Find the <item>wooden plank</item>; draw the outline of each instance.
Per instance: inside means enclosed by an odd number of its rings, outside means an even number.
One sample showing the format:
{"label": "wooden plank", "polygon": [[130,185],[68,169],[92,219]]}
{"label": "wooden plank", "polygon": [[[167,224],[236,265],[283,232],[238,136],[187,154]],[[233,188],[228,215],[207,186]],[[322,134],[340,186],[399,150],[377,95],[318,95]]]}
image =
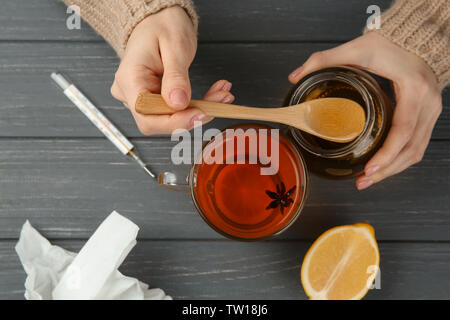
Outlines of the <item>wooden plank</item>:
{"label": "wooden plank", "polygon": [[[96,139],[72,140],[68,139],[48,140],[31,139],[27,140],[1,139],[0,144],[0,238],[15,238],[27,218],[50,238],[87,238],[110,211],[117,210],[137,223],[141,228],[140,237],[144,239],[218,239],[223,238],[207,226],[198,215],[188,195],[162,189],[132,161],[122,156],[107,140]],[[379,240],[450,240],[450,213],[448,209],[450,182],[450,149],[447,141],[433,141],[423,161],[405,172],[362,192],[355,190],[354,181],[332,181],[312,176],[310,192],[306,207],[296,224],[279,238],[288,239],[314,239],[324,231],[333,226],[367,221],[374,225]],[[169,169],[182,175],[184,168],[171,165],[170,154],[175,142],[169,142],[164,139],[135,140],[137,148],[156,173]]]}
{"label": "wooden plank", "polygon": [[[201,42],[222,41],[342,41],[351,39],[359,35],[364,27],[369,16],[366,12],[367,7],[373,3],[369,0],[321,1],[264,0],[252,1],[231,0],[226,2],[206,0],[196,0],[195,3],[201,18],[199,37]],[[96,35],[88,25],[83,22],[80,30],[67,30],[66,23],[67,16],[65,6],[57,0],[41,0],[37,1],[21,0],[4,1],[0,15],[0,40],[66,40],[101,41],[100,37]],[[389,6],[391,0],[376,1],[383,10]]]}
{"label": "wooden plank", "polygon": [[[288,242],[278,241],[254,243],[241,243],[230,241],[140,241],[122,265],[121,270],[125,275],[135,277],[153,287],[160,287],[176,299],[306,299],[300,281],[300,264],[310,244],[309,242]],[[379,243],[381,257],[379,289],[371,289],[365,299],[450,299],[450,243]],[[22,299],[24,290],[25,274],[14,251],[15,242],[3,240],[0,244],[0,299]],[[56,244],[73,251],[78,251],[84,242],[78,241],[57,241]]]}
{"label": "wooden plank", "polygon": [[[52,71],[57,70],[65,71],[94,102],[101,106],[113,106],[101,109],[129,136],[136,137],[141,136],[129,112],[111,97],[109,91],[118,63],[114,53],[105,43],[0,43],[0,70],[0,136],[7,137],[53,137],[100,137],[101,133],[83,116],[52,82],[49,76]],[[197,58],[191,70],[191,77],[194,97],[201,97],[210,85],[215,81],[222,78],[232,81],[234,85],[232,92],[236,95],[238,104],[258,106],[280,106],[290,86],[287,80],[288,73],[302,63],[312,52],[332,47],[332,44],[311,44],[281,43],[277,44],[220,44],[200,45]],[[444,111],[432,137],[441,139],[450,138],[450,96],[447,91],[444,95]],[[210,126],[222,128],[234,122],[227,120],[216,120]]]}

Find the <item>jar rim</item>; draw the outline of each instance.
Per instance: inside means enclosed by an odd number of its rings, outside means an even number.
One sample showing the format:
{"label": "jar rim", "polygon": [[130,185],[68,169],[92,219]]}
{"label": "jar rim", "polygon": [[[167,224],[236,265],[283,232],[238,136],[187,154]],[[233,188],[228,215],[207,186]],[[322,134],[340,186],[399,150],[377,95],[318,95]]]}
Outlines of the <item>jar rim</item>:
{"label": "jar rim", "polygon": [[[356,89],[364,101],[364,107],[366,114],[366,121],[362,133],[354,140],[344,145],[340,148],[332,149],[325,149],[317,147],[308,142],[303,136],[300,130],[290,127],[290,131],[295,139],[301,146],[305,150],[320,157],[333,158],[345,156],[351,154],[355,149],[371,132],[375,123],[375,107],[373,99],[368,89],[361,80],[354,76],[349,75],[349,71],[353,74],[363,74],[360,70],[349,67],[335,67],[316,71],[307,76],[304,80],[295,90],[292,94],[289,101],[289,105],[299,104],[304,95],[308,89],[326,81],[339,81],[347,84]],[[371,76],[367,74],[364,74],[367,78]]]}

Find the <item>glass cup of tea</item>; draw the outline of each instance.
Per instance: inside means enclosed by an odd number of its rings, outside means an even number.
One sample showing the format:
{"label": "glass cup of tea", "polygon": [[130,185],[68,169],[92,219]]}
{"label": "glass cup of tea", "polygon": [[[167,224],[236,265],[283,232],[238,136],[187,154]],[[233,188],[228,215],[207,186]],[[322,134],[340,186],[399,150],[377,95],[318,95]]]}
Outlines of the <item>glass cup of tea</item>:
{"label": "glass cup of tea", "polygon": [[258,124],[242,124],[226,129],[205,144],[192,165],[186,179],[178,179],[173,173],[167,172],[161,174],[158,179],[160,185],[170,189],[190,193],[193,202],[200,215],[208,225],[221,234],[231,239],[249,241],[268,239],[281,233],[290,227],[299,216],[304,206],[308,192],[309,180],[304,159],[295,145],[288,137],[280,134],[279,130]]}

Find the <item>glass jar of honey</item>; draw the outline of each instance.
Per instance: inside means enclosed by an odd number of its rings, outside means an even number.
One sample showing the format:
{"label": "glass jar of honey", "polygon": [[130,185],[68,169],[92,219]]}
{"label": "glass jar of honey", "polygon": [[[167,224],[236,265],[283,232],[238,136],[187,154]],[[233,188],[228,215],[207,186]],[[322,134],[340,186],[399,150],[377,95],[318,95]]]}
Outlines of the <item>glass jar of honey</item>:
{"label": "glass jar of honey", "polygon": [[337,97],[350,99],[360,104],[365,110],[366,120],[363,132],[353,141],[346,143],[338,143],[327,141],[304,132],[292,127],[288,127],[289,134],[293,139],[305,152],[303,152],[309,170],[320,175],[335,179],[353,177],[362,173],[367,162],[381,146],[385,139],[391,124],[393,109],[392,102],[375,79],[366,72],[350,67],[334,67],[317,71],[308,75],[297,83],[290,91],[285,101],[285,106],[298,104],[312,99]]}

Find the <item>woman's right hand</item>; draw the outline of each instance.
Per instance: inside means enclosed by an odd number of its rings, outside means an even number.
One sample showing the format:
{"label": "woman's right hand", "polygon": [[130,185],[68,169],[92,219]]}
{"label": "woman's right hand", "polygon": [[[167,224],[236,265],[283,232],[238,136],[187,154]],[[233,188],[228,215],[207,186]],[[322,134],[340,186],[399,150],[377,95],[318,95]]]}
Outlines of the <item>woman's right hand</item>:
{"label": "woman's right hand", "polygon": [[[213,119],[205,116],[199,109],[191,109],[185,110],[191,98],[191,89],[188,71],[196,53],[197,45],[196,31],[185,10],[177,5],[163,10],[146,18],[135,27],[127,43],[126,49],[111,89],[112,96],[121,101],[131,112],[140,131],[145,135],[170,133],[176,129],[191,129],[196,121],[206,122]],[[135,112],[135,105],[138,95],[145,90],[154,93],[161,93],[168,106],[179,111],[171,115],[146,116]],[[222,80],[215,83],[204,98],[217,102],[230,103],[235,99],[230,92],[231,85],[228,81]]]}

